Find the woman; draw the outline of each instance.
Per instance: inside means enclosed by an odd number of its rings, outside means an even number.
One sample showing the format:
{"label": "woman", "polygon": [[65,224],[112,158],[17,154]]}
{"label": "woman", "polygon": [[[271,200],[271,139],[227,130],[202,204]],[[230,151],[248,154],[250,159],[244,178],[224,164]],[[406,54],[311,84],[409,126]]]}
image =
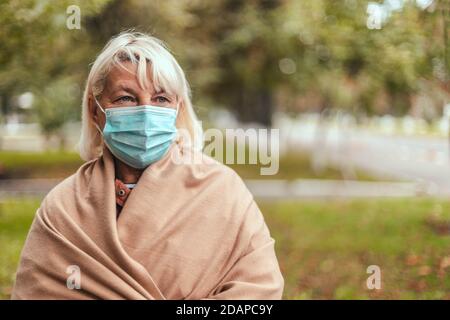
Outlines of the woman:
{"label": "woman", "polygon": [[[37,212],[23,250],[12,297],[17,299],[281,299],[284,283],[274,251],[274,241],[252,196],[234,171],[201,153],[201,132],[190,101],[190,91],[182,69],[160,41],[153,37],[138,33],[122,33],[107,44],[93,65],[88,78],[82,104],[82,130],[80,142],[80,154],[87,162],[73,175],[63,181],[46,196]],[[187,132],[182,140],[176,132]]]}

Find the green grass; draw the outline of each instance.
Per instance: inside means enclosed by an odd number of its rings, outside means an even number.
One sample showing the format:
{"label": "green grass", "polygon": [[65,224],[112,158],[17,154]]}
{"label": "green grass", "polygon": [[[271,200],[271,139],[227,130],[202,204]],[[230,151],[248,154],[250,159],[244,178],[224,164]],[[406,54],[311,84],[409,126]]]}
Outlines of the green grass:
{"label": "green grass", "polygon": [[[37,153],[29,152],[0,151],[0,178],[63,178],[68,176],[75,172],[83,163],[78,154],[73,152],[62,152],[58,151]],[[261,165],[242,165],[238,164],[230,165],[243,179],[285,179],[290,180],[303,178],[304,179],[343,179],[340,170],[329,166],[324,168],[320,172],[313,170],[311,165],[310,156],[305,153],[296,152],[280,157],[279,170],[276,175],[269,175],[261,176],[260,171]],[[373,181],[377,179],[363,172],[356,171],[356,179]]]}
{"label": "green grass", "polygon": [[[259,203],[276,243],[277,255],[286,281],[285,298],[292,299],[442,299],[450,299],[450,266],[444,267],[450,258],[450,202],[432,199],[417,199],[385,200],[356,200],[348,201]],[[369,265],[377,265],[381,268],[382,278],[382,290],[368,290],[366,286],[367,275],[366,270]]]}
{"label": "green grass", "polygon": [[63,152],[57,151],[37,153],[38,152],[28,152],[0,151],[0,177],[7,178],[55,178],[66,177],[75,172],[77,169],[83,162],[77,153],[71,152]]}
{"label": "green grass", "polygon": [[2,200],[0,200],[0,287],[0,299],[4,299],[9,297],[11,291],[15,273],[19,259],[20,253],[33,218],[36,211],[40,203],[40,199],[26,198]]}
{"label": "green grass", "polygon": [[[311,162],[311,158],[308,154],[300,152],[292,152],[292,153],[281,156],[279,160],[279,170],[277,174],[273,175],[267,175],[261,176],[260,171],[261,167],[268,167],[270,166],[254,165],[238,165],[240,164],[228,165],[232,168],[244,179],[280,179],[284,180],[305,179],[330,179],[343,180],[343,173],[338,169],[330,166],[326,166],[320,170],[314,170]],[[369,174],[356,169],[354,179],[358,180],[373,181],[381,180]]]}
{"label": "green grass", "polygon": [[[354,200],[342,201],[258,202],[276,242],[276,250],[279,262],[286,281],[284,298],[291,299],[450,299],[450,267],[445,267],[445,258],[450,259],[450,201],[446,201],[428,198],[420,199],[412,199]],[[10,199],[0,203],[0,298],[8,298],[10,293],[21,249],[35,212],[40,203],[40,199]],[[367,290],[366,285],[367,274],[366,270],[369,265],[377,265],[381,268],[382,278],[382,290]]]}

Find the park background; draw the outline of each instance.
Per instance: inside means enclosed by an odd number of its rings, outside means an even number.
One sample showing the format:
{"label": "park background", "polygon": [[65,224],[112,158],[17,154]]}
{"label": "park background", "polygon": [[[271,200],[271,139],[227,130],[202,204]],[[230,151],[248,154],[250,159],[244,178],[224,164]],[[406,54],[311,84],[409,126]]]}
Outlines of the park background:
{"label": "park background", "polygon": [[[375,1],[353,0],[219,0],[211,1],[189,0],[141,1],[94,0],[84,1],[9,0],[0,2],[0,298],[9,299],[21,249],[35,212],[44,196],[57,182],[75,172],[82,162],[74,149],[79,136],[81,94],[90,64],[110,37],[128,28],[149,33],[165,41],[185,71],[192,90],[195,109],[205,128],[274,128],[280,130],[280,170],[275,176],[260,176],[260,165],[232,165],[252,190],[276,242],[276,251],[285,281],[284,299],[450,299],[450,151],[449,147],[450,101],[450,51],[449,44],[450,0],[387,0]],[[382,278],[381,290],[370,290],[366,285],[369,265],[380,266]],[[78,9],[81,17],[79,28],[68,20]]]}

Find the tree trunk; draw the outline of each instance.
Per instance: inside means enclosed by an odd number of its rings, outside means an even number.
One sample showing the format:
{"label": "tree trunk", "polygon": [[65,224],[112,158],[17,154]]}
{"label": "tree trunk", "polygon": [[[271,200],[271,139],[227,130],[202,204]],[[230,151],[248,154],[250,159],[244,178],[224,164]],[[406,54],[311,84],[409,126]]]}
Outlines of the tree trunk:
{"label": "tree trunk", "polygon": [[[9,94],[3,92],[1,95],[1,115],[0,120],[1,118],[0,125],[0,126],[4,126],[6,123],[6,117],[8,113],[9,110],[10,96]],[[3,141],[3,134],[1,134],[0,137],[0,151],[1,149],[2,151],[4,142]]]}
{"label": "tree trunk", "polygon": [[235,106],[235,110],[237,114],[239,121],[244,122],[255,122],[263,125],[266,127],[271,127],[272,123],[272,117],[274,109],[273,100],[273,95],[271,91],[266,89],[258,88],[260,89],[250,89],[242,88],[239,92]]}

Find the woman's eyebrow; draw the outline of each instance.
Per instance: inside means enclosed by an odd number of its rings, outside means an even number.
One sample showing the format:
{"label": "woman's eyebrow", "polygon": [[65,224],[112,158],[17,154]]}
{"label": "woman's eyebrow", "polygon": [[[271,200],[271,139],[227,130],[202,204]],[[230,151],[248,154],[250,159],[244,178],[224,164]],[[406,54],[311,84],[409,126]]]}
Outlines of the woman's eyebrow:
{"label": "woman's eyebrow", "polygon": [[[129,93],[135,96],[139,95],[138,94],[136,90],[134,88],[122,83],[123,84],[118,84],[113,88],[113,92],[122,91],[128,92]],[[168,93],[163,89],[160,90],[156,91],[151,95],[153,96],[161,94],[164,94],[170,97],[174,96]]]}
{"label": "woman's eyebrow", "polygon": [[136,91],[133,88],[123,84],[121,84],[117,85],[114,89],[114,91],[125,91],[130,93],[134,95],[136,95]]}
{"label": "woman's eyebrow", "polygon": [[162,94],[166,94],[166,91],[163,89],[162,89],[158,91],[155,91],[153,95]]}
{"label": "woman's eyebrow", "polygon": [[167,92],[163,89],[162,89],[158,91],[155,91],[155,93],[153,95],[163,94],[167,96],[168,97],[175,98],[175,96],[177,95],[173,94]]}

